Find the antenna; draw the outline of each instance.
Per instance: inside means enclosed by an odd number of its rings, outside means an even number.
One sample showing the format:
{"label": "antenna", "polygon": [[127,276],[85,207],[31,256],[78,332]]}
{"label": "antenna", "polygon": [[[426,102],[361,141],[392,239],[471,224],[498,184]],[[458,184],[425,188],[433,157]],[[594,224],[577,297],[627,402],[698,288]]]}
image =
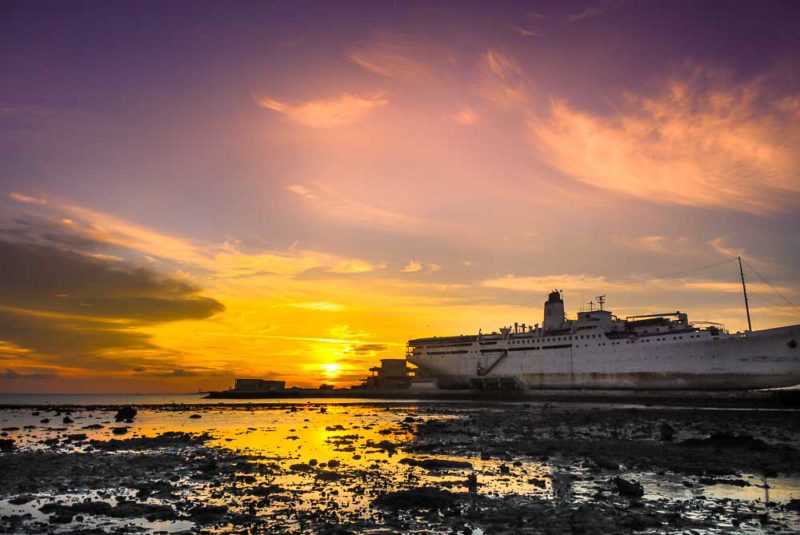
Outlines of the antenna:
{"label": "antenna", "polygon": [[600,311],[604,310],[605,301],[606,299],[606,295],[603,295],[595,297],[596,300],[599,305],[599,309]]}
{"label": "antenna", "polygon": [[738,261],[740,270],[740,274],[743,290],[744,299],[746,310],[747,319],[748,325],[748,332],[752,331],[751,319],[750,314],[749,305],[746,287],[743,271],[742,265],[742,261],[741,256],[737,256]]}

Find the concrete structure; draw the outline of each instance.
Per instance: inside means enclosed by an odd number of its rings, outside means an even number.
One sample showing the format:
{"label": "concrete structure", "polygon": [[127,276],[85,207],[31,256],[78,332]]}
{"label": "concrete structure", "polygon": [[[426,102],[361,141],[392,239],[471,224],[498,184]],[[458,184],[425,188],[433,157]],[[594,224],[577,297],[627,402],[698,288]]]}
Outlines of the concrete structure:
{"label": "concrete structure", "polygon": [[418,367],[417,377],[435,378],[439,388],[508,389],[590,389],[743,390],[786,387],[800,384],[800,325],[730,334],[717,326],[698,328],[690,323],[686,314],[680,312],[619,318],[603,308],[605,296],[598,298],[599,309],[578,313],[576,320],[566,320],[560,292],[550,293],[545,306],[545,321],[542,327],[517,324],[490,334],[426,338],[409,341],[407,360]]}
{"label": "concrete structure", "polygon": [[235,382],[234,390],[238,392],[265,392],[280,391],[285,389],[285,381],[281,381],[257,379],[236,379]]}
{"label": "concrete structure", "polygon": [[374,367],[369,370],[373,374],[364,381],[363,387],[367,388],[382,389],[406,389],[410,387],[412,378],[406,359],[381,359],[381,367]]}

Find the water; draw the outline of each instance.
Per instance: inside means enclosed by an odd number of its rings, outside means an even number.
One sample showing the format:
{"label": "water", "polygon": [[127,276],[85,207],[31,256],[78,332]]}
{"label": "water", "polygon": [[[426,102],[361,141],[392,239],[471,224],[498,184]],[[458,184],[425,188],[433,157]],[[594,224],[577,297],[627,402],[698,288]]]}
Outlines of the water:
{"label": "water", "polygon": [[[303,532],[323,522],[354,524],[365,532],[387,528],[426,532],[447,532],[453,527],[439,515],[387,517],[373,506],[375,498],[386,491],[427,486],[465,494],[468,474],[476,474],[481,496],[509,500],[540,500],[534,503],[594,504],[602,494],[605,501],[618,499],[607,481],[616,475],[643,483],[643,508],[659,512],[679,510],[689,518],[708,523],[713,517],[715,527],[705,527],[701,532],[775,532],[800,530],[800,517],[778,506],[800,497],[800,478],[788,476],[765,478],[762,474],[744,473],[739,476],[748,486],[739,487],[726,484],[685,486],[686,476],[624,467],[619,471],[599,471],[556,454],[547,460],[518,455],[483,458],[465,437],[451,453],[428,455],[419,448],[427,443],[417,435],[418,425],[467,419],[477,411],[492,411],[501,425],[505,411],[518,409],[464,407],[451,403],[376,402],[372,400],[271,400],[266,404],[248,404],[238,400],[205,400],[199,395],[139,396],[121,395],[0,395],[0,404],[52,407],[0,409],[0,427],[5,438],[14,439],[18,450],[73,456],[86,454],[103,462],[121,457],[180,458],[171,472],[173,495],[161,497],[136,495],[140,481],[161,481],[170,474],[140,476],[111,471],[106,482],[92,481],[88,488],[74,482],[74,472],[62,477],[53,472],[56,489],[34,489],[31,502],[12,505],[10,495],[0,500],[0,515],[31,515],[22,525],[66,533],[79,527],[176,532],[201,526],[186,515],[194,507],[216,505],[228,507],[228,517],[203,529],[223,533],[257,522],[262,530]],[[70,505],[88,499],[117,504],[121,499],[173,506],[181,517],[166,521],[84,515],[81,519],[53,526],[39,508],[56,500]],[[101,455],[91,442],[157,436],[170,431],[211,435],[205,446],[179,445],[130,451],[123,447]],[[132,404],[141,407],[133,424],[114,422],[114,411],[85,408]],[[433,471],[414,464],[431,458],[470,463],[471,468]],[[192,462],[198,456],[228,467],[208,478],[200,477]],[[74,405],[68,424],[55,406]],[[72,470],[90,470],[91,459],[80,461]],[[763,527],[757,517],[766,514],[777,524]],[[485,528],[478,520],[469,525],[469,533],[478,533]],[[278,489],[266,497],[258,490],[272,486]],[[127,428],[125,435],[114,434],[114,428]],[[747,520],[733,524],[747,510]],[[64,437],[86,434],[73,440]]]}

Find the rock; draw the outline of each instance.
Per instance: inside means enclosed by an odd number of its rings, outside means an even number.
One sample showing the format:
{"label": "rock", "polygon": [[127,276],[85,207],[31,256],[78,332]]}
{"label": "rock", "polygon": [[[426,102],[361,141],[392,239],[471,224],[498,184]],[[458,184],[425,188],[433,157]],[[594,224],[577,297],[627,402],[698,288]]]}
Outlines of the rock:
{"label": "rock", "polygon": [[457,503],[457,496],[451,492],[431,487],[420,487],[407,490],[389,492],[378,497],[374,502],[375,505],[381,508],[397,510],[422,509],[440,509],[452,506]]}
{"label": "rock", "polygon": [[74,419],[73,421],[69,416],[65,416],[62,421],[65,424],[69,424],[74,423]]}
{"label": "rock", "polygon": [[66,438],[70,441],[76,441],[76,442],[80,441],[87,440],[88,436],[84,433],[77,433],[73,434],[68,434]]}
{"label": "rock", "polygon": [[478,481],[476,473],[470,473],[467,478],[467,483],[466,483],[468,490],[469,494],[477,494],[478,490]]}
{"label": "rock", "polygon": [[717,449],[741,449],[759,451],[763,451],[768,449],[768,445],[763,441],[746,434],[713,433],[708,437],[704,439],[693,438],[682,441],[680,445],[686,447],[707,447]]}
{"label": "rock", "polygon": [[510,474],[510,468],[508,465],[504,464],[503,464],[499,466],[499,471],[501,474],[506,475]]}
{"label": "rock", "polygon": [[338,460],[332,459],[334,460],[330,460],[327,462],[327,466],[330,468],[336,468],[340,466],[340,462]]}
{"label": "rock", "polygon": [[342,477],[338,472],[323,470],[319,470],[316,475],[317,479],[325,481],[338,481]]}
{"label": "rock", "polygon": [[112,427],[111,429],[113,434],[116,435],[122,435],[127,434],[129,428],[124,426],[122,427]]}
{"label": "rock", "polygon": [[100,424],[92,424],[84,426],[80,429],[87,430],[95,430],[104,428],[104,426]]}
{"label": "rock", "polygon": [[796,511],[800,512],[800,499],[795,498],[788,501],[785,506],[786,509],[792,511]]}
{"label": "rock", "polygon": [[188,417],[191,419],[199,419],[203,417],[199,414],[193,414]]}
{"label": "rock", "polygon": [[120,422],[133,423],[138,411],[135,407],[126,406],[118,409],[115,418],[115,422]]}
{"label": "rock", "polygon": [[15,447],[15,441],[12,439],[0,439],[0,452],[10,452],[14,451]]}
{"label": "rock", "polygon": [[472,469],[472,464],[464,461],[457,461],[442,459],[423,459],[421,460],[409,458],[405,458],[398,461],[402,464],[405,464],[411,466],[416,466],[424,468],[428,470],[440,470],[463,469]]}
{"label": "rock", "polygon": [[618,493],[622,496],[637,498],[644,496],[644,490],[641,484],[623,479],[624,478],[616,477],[612,481],[616,486]]}
{"label": "rock", "polygon": [[312,470],[312,468],[309,464],[303,463],[297,463],[289,466],[289,470],[295,472],[307,472]]}
{"label": "rock", "polygon": [[675,432],[674,428],[665,422],[663,422],[659,429],[659,440],[663,442],[672,442],[674,437]]}
{"label": "rock", "polygon": [[223,505],[207,505],[203,506],[199,506],[195,507],[189,511],[190,518],[195,522],[199,524],[207,524],[220,521],[227,513],[229,509]]}
{"label": "rock", "polygon": [[314,465],[315,467],[318,463],[319,462],[315,459],[310,459],[308,464],[313,467]]}
{"label": "rock", "polygon": [[29,494],[22,494],[9,499],[9,503],[13,505],[21,505],[32,501],[36,498]]}
{"label": "rock", "polygon": [[700,478],[699,482],[704,485],[710,485],[723,484],[736,486],[741,487],[751,486],[750,483],[741,479],[732,479],[716,478],[704,477]]}
{"label": "rock", "polygon": [[599,456],[591,457],[591,461],[598,467],[602,469],[611,470],[619,470],[619,464],[616,462],[604,457]]}

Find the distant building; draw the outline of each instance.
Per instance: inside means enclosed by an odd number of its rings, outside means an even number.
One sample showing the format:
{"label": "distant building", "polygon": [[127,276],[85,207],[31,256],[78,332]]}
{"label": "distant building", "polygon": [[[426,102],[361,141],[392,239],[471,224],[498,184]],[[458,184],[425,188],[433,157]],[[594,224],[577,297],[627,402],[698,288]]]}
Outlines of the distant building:
{"label": "distant building", "polygon": [[330,384],[321,384],[319,387],[320,390],[331,390],[335,389],[335,386]]}
{"label": "distant building", "polygon": [[235,382],[234,390],[244,392],[264,392],[284,390],[285,388],[285,381],[280,381],[257,379],[236,379]]}
{"label": "distant building", "polygon": [[363,380],[362,388],[381,389],[406,389],[410,387],[412,376],[405,359],[381,359],[381,367],[376,367],[370,368],[371,375]]}

